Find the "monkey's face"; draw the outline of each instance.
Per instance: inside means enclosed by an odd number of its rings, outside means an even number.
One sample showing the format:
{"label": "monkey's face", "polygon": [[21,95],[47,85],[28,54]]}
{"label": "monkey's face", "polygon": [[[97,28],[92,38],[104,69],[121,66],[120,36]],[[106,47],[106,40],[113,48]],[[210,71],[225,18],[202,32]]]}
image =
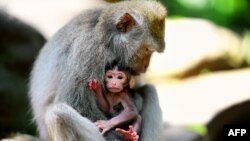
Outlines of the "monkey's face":
{"label": "monkey's face", "polygon": [[[164,35],[165,31],[164,30],[166,10],[162,5],[157,4],[153,7],[150,3],[147,7],[142,7],[138,2],[138,5],[136,4],[135,10],[128,10],[130,9],[124,10],[123,8],[115,12],[110,19],[114,19],[112,23],[116,26],[109,26],[110,22],[105,23],[104,33],[108,33],[108,36],[111,31],[115,32],[109,35],[113,37],[106,36],[108,41],[112,41],[107,46],[111,48],[111,52],[113,52],[114,56],[118,56],[125,60],[126,64],[134,70],[137,75],[141,73],[145,73],[149,65],[151,54],[155,51],[159,52],[163,52],[165,45],[164,39]],[[114,8],[117,9],[117,7]]]}
{"label": "monkey's face", "polygon": [[145,73],[149,65],[151,56],[153,52],[152,50],[145,45],[141,47],[140,48],[137,52],[137,53],[134,57],[132,62],[135,62],[132,65],[132,67],[135,71],[137,74],[144,73]]}
{"label": "monkey's face", "polygon": [[125,84],[127,81],[127,77],[125,73],[121,71],[115,70],[108,70],[105,75],[105,77],[106,87],[109,92],[116,93],[121,92],[124,88]]}

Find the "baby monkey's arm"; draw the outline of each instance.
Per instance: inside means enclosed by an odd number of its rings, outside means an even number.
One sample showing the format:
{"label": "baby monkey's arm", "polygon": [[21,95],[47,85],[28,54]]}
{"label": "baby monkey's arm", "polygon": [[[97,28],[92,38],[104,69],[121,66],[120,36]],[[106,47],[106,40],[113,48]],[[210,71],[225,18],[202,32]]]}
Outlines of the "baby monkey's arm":
{"label": "baby monkey's arm", "polygon": [[99,104],[102,111],[106,113],[108,113],[110,108],[109,104],[105,96],[104,95],[101,85],[98,80],[94,79],[95,80],[90,80],[89,83],[89,89],[95,92],[97,100]]}
{"label": "baby monkey's arm", "polygon": [[113,127],[115,127],[123,125],[128,122],[133,120],[137,121],[136,122],[135,126],[139,128],[140,126],[139,127],[140,122],[136,119],[140,116],[137,110],[135,105],[134,104],[129,98],[128,93],[127,95],[124,91],[123,93],[125,94],[122,94],[119,100],[120,102],[121,100],[121,103],[124,109],[120,114],[110,119],[110,122]]}

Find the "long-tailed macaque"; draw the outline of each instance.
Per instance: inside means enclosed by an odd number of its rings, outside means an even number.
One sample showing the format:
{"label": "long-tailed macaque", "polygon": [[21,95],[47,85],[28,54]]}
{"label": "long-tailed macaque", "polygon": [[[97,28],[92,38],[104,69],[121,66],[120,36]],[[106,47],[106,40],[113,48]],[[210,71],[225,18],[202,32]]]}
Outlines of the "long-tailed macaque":
{"label": "long-tailed macaque", "polygon": [[[107,62],[116,58],[120,57],[125,66],[129,66],[138,74],[145,72],[148,66],[151,55],[154,51],[161,52],[164,50],[164,24],[166,11],[164,7],[157,2],[151,1],[139,1],[135,0],[131,1],[120,2],[100,8],[85,11],[71,21],[56,33],[46,44],[41,50],[32,70],[30,81],[30,94],[31,104],[35,120],[37,124],[40,138],[44,141],[120,141],[123,139],[121,135],[115,131],[110,131],[103,137],[94,124],[96,120],[107,120],[107,118],[98,106],[96,99],[88,87],[89,80],[98,79],[103,87],[103,77],[105,73],[105,66]],[[143,108],[141,112],[142,121],[140,141],[152,141],[157,140],[161,127],[161,110],[158,102],[158,98],[154,87],[146,85],[136,89],[143,99]],[[137,103],[136,94],[133,100]]]}
{"label": "long-tailed macaque", "polygon": [[[135,80],[134,78],[132,69],[122,66],[122,63],[117,59],[107,64],[104,77],[105,83],[105,90],[102,90],[100,82],[97,80],[90,80],[89,84],[89,88],[94,91],[99,105],[101,110],[111,118],[107,120],[96,120],[95,125],[101,130],[101,134],[103,135],[110,130],[114,128],[120,133],[121,133],[126,141],[137,141],[139,137],[138,135],[140,131],[141,123],[141,117],[136,106],[130,98],[129,95],[135,93],[133,89]],[[128,131],[121,128],[127,124],[131,125]]]}

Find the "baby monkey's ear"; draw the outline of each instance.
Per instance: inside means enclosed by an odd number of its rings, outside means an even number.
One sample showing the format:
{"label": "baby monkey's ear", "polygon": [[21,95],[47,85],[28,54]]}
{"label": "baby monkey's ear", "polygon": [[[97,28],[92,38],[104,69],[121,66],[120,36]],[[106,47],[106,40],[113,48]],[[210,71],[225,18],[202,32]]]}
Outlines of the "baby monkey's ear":
{"label": "baby monkey's ear", "polygon": [[129,88],[133,88],[135,85],[135,77],[131,76],[129,82]]}
{"label": "baby monkey's ear", "polygon": [[136,22],[134,18],[128,13],[124,13],[119,19],[117,25],[116,23],[116,27],[119,31],[123,32],[127,32],[131,30],[136,24]]}

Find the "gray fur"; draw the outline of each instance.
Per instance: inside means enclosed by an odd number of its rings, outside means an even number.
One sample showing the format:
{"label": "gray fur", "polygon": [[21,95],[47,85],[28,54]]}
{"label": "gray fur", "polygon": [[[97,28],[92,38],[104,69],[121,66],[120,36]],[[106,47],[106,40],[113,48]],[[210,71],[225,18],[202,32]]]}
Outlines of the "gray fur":
{"label": "gray fur", "polygon": [[[41,139],[45,141],[52,140],[65,140],[72,141],[81,140],[86,141],[103,140],[96,131],[97,131],[90,121],[94,121],[106,118],[98,107],[93,95],[87,86],[89,80],[96,79],[102,82],[105,71],[105,65],[107,61],[120,56],[126,64],[133,67],[138,56],[138,51],[144,45],[150,45],[151,51],[163,51],[164,45],[161,39],[155,40],[150,30],[150,22],[148,14],[152,12],[145,13],[145,9],[154,11],[157,6],[162,8],[160,4],[153,2],[132,1],[134,2],[122,2],[98,9],[84,11],[65,26],[43,47],[35,63],[31,74],[30,83],[30,96],[32,108],[34,114],[34,118],[37,124]],[[148,119],[152,120],[157,119],[158,120],[161,116],[159,105],[157,100],[150,100],[151,103],[143,102],[142,118],[150,124],[143,123],[141,141],[153,141],[157,135],[161,120],[157,121],[151,123]],[[116,30],[116,24],[124,13],[128,13],[132,15],[137,23],[130,32],[123,33]],[[114,131],[110,131],[105,137],[107,141],[115,141],[122,140],[120,136]],[[157,99],[156,91],[149,94],[153,99]],[[92,139],[86,136],[91,131]],[[141,91],[147,95],[150,89],[145,89],[148,91]],[[84,132],[87,128],[92,130]],[[153,14],[158,12],[152,11]]]}

